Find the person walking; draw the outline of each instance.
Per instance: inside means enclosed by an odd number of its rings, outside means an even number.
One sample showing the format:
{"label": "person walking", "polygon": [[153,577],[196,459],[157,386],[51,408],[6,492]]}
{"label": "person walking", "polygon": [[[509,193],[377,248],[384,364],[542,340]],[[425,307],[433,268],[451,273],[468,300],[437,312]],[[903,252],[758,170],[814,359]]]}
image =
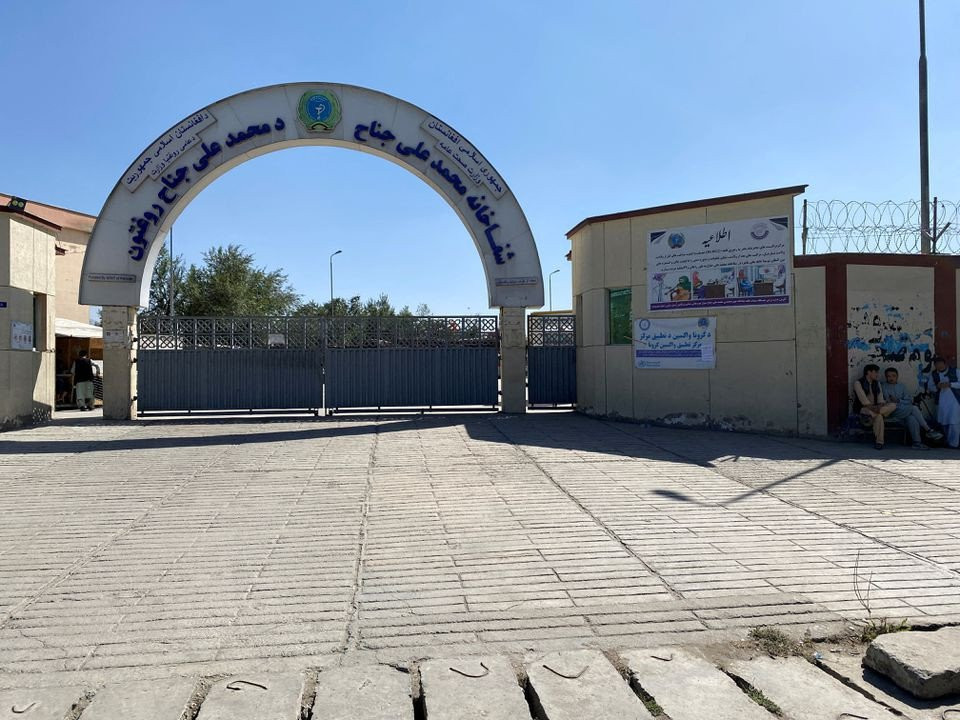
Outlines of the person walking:
{"label": "person walking", "polygon": [[960,447],[960,380],[956,366],[948,367],[945,358],[938,356],[933,359],[934,369],[927,381],[927,389],[936,396],[938,405],[937,420],[940,424],[947,437],[947,444],[954,449]]}
{"label": "person walking", "polygon": [[80,350],[79,355],[71,367],[76,395],[77,408],[82,411],[94,410],[94,373],[93,364],[89,358],[86,350]]}

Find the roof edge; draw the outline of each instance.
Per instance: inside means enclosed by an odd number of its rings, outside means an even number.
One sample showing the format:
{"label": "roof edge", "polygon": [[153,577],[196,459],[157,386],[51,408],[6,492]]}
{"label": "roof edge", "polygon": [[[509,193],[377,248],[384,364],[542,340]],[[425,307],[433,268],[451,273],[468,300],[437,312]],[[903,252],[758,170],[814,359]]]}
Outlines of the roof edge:
{"label": "roof edge", "polygon": [[583,220],[566,233],[567,239],[587,225],[596,223],[662,213],[740,202],[755,200],[784,195],[796,195],[803,194],[808,184],[738,194],[684,202],[589,217]]}
{"label": "roof edge", "polygon": [[[67,208],[37,201],[30,199],[25,200],[28,204],[37,205],[43,207],[76,215],[85,217],[89,219],[96,220],[98,216]],[[0,192],[0,196],[13,197],[12,195],[6,193]]]}
{"label": "roof edge", "polygon": [[14,210],[5,206],[0,206],[0,213],[7,214],[17,217],[24,217],[36,223],[57,231],[62,231],[62,227],[45,219],[27,212]]}

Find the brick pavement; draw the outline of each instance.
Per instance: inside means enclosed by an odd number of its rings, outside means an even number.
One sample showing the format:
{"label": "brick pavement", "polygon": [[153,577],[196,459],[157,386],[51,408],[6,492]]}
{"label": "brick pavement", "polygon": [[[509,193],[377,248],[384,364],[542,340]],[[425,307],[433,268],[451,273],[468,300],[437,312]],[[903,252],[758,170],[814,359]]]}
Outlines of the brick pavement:
{"label": "brick pavement", "polygon": [[0,687],[30,686],[58,677],[97,682],[119,678],[297,668],[466,654],[649,647],[662,644],[710,642],[742,636],[748,627],[769,624],[815,627],[866,615],[854,592],[855,578],[873,613],[927,623],[960,622],[960,452],[875,451],[866,446],[649,427],[552,413],[517,417],[482,415],[279,420],[60,424],[0,435]]}

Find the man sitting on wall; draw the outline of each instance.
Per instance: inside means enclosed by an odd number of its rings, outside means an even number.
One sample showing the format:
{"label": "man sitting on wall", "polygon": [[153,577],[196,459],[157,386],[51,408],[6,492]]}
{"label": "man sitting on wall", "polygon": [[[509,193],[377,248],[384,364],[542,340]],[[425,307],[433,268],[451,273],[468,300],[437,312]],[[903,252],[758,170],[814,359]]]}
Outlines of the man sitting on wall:
{"label": "man sitting on wall", "polygon": [[880,385],[878,381],[879,373],[879,365],[869,364],[864,367],[863,376],[854,383],[854,410],[859,413],[861,423],[866,427],[872,427],[875,439],[875,448],[879,450],[883,449],[884,443],[885,418],[896,410],[898,404],[886,402]]}
{"label": "man sitting on wall", "polygon": [[886,401],[896,403],[896,409],[888,418],[904,422],[910,434],[914,449],[927,449],[921,438],[921,428],[925,433],[930,440],[938,440],[942,438],[942,434],[930,428],[918,407],[914,404],[912,398],[906,386],[898,382],[898,369],[889,366],[884,373],[886,382],[881,388]]}
{"label": "man sitting on wall", "polygon": [[948,367],[946,360],[939,356],[933,359],[934,369],[927,382],[927,390],[936,395],[938,404],[938,414],[937,418],[947,436],[947,443],[950,447],[957,448],[960,444],[960,378],[956,367]]}

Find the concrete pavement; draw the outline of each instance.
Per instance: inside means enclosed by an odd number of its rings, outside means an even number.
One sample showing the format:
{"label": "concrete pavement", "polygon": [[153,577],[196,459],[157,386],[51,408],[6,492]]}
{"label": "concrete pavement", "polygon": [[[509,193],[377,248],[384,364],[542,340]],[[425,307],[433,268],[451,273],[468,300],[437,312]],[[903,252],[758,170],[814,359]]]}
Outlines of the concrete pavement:
{"label": "concrete pavement", "polygon": [[868,613],[924,624],[960,622],[960,453],[946,449],[925,452],[815,441],[656,428],[553,413],[527,416],[469,415],[210,421],[152,421],[109,426],[94,419],[0,434],[0,688],[256,671],[292,671],[465,655],[636,648],[731,641],[758,624],[828,629]]}

